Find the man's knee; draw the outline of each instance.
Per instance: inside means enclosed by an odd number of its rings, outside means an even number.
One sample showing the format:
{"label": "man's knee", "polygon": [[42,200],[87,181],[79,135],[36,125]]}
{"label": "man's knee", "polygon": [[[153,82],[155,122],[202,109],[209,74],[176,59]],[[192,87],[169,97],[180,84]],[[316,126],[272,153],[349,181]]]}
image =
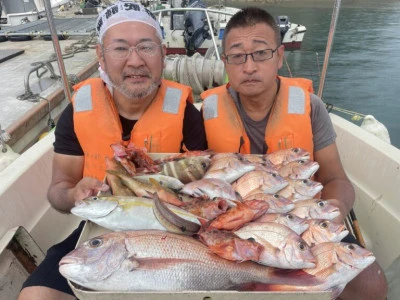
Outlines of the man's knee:
{"label": "man's knee", "polygon": [[77,298],[69,294],[53,289],[47,287],[37,286],[30,286],[22,289],[19,295],[18,300],[44,300],[48,299],[67,300],[73,300],[77,299]]}

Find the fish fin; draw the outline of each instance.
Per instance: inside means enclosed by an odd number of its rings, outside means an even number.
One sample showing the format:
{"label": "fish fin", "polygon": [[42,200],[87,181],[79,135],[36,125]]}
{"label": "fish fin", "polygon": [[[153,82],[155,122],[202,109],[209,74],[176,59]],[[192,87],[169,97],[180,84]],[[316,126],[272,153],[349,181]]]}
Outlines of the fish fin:
{"label": "fish fin", "polygon": [[290,283],[290,285],[303,286],[301,285],[307,286],[311,286],[318,285],[325,282],[324,281],[323,279],[317,276],[308,273],[301,269],[292,270],[294,269],[288,269],[274,268],[273,276],[277,276],[282,277],[289,279]]}
{"label": "fish fin", "polygon": [[157,180],[153,178],[149,178],[150,183],[155,187],[159,189],[162,189],[163,187]]}
{"label": "fish fin", "polygon": [[238,288],[239,291],[306,291],[311,289],[307,289],[307,286],[296,286],[292,285],[276,284],[268,284],[257,282],[251,282],[253,283],[249,283],[241,285]]}
{"label": "fish fin", "polygon": [[129,257],[122,262],[121,268],[126,270],[130,272],[131,272],[139,268],[140,267],[140,263],[135,259],[137,258],[130,256],[132,257]]}

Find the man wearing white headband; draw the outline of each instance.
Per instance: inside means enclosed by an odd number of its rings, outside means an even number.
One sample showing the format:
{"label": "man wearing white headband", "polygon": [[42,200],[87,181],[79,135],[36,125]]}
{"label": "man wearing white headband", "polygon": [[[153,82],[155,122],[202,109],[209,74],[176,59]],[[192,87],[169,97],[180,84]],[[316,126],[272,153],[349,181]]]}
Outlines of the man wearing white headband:
{"label": "man wearing white headband", "polygon": [[[203,120],[199,111],[194,107],[191,88],[162,78],[166,49],[162,43],[161,28],[151,12],[139,4],[126,1],[119,1],[101,12],[97,19],[96,26],[99,42],[96,50],[100,65],[99,69],[101,78],[90,78],[76,85],[72,101],[66,108],[57,124],[55,135],[52,181],[48,191],[49,201],[55,209],[68,214],[75,202],[109,189],[108,185],[103,182],[106,172],[106,157],[112,158],[114,154],[110,145],[117,143],[133,143],[136,147],[146,147],[148,152],[171,153],[187,150],[203,150],[207,148]],[[49,249],[45,259],[36,269],[24,284],[18,300],[29,299],[76,299],[66,280],[58,271],[58,264],[61,258],[74,249],[83,227],[83,223],[65,240]]]}

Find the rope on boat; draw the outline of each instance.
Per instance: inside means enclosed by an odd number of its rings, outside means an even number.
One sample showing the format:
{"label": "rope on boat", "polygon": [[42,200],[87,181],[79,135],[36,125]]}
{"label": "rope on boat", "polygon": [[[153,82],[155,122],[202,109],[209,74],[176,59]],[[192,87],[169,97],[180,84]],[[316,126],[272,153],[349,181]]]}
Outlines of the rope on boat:
{"label": "rope on boat", "polygon": [[202,56],[198,53],[196,53],[190,57],[183,55],[168,55],[165,60],[165,66],[163,76],[166,79],[174,81],[191,86],[195,95],[198,95],[207,89],[225,84],[226,75],[224,66],[222,61],[212,57],[207,58]]}

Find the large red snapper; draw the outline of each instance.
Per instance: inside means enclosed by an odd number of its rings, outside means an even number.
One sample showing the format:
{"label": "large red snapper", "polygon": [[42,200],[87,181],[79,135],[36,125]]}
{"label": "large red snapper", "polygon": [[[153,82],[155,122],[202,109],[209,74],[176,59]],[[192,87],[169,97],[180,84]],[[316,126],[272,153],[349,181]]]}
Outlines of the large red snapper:
{"label": "large red snapper", "polygon": [[61,259],[59,269],[61,274],[69,280],[86,288],[102,291],[173,291],[196,290],[224,290],[233,288],[247,283],[258,282],[273,284],[286,284],[309,285],[318,284],[320,281],[302,271],[281,270],[264,266],[251,262],[236,263],[219,257],[211,253],[205,245],[191,237],[160,231],[145,231],[114,232],[90,239],[68,254]]}

